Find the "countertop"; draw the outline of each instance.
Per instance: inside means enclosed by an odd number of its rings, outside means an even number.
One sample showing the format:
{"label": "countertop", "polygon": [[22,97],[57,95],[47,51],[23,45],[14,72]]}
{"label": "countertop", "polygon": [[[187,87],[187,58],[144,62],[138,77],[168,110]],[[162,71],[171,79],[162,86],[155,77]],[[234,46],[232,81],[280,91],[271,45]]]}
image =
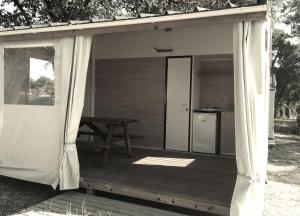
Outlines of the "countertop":
{"label": "countertop", "polygon": [[224,112],[234,112],[234,110],[228,109],[194,109],[193,112],[200,112],[209,113]]}

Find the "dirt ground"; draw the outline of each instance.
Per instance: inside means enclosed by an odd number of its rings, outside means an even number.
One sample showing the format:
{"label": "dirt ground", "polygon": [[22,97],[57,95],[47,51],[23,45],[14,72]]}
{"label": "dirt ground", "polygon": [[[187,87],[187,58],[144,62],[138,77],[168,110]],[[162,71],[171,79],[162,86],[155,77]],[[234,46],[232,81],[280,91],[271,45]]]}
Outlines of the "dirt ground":
{"label": "dirt ground", "polygon": [[300,216],[300,136],[294,135],[276,134],[276,144],[274,147],[270,147],[269,152],[268,177],[268,183],[266,186],[265,211],[264,214],[266,216]]}
{"label": "dirt ground", "polygon": [[17,212],[23,209],[38,203],[58,194],[58,192],[55,192],[51,187],[33,183],[17,180],[5,177],[0,176],[0,216],[7,216]]}

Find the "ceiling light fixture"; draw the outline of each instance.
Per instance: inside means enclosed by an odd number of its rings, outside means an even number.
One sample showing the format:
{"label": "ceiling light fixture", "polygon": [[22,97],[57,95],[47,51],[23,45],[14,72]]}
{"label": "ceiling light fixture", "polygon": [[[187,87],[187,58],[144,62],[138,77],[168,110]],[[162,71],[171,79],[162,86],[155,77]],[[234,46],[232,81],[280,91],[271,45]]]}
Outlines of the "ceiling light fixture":
{"label": "ceiling light fixture", "polygon": [[158,52],[156,53],[165,52],[173,52],[173,49],[171,48],[158,48],[154,47],[153,50],[153,52]]}

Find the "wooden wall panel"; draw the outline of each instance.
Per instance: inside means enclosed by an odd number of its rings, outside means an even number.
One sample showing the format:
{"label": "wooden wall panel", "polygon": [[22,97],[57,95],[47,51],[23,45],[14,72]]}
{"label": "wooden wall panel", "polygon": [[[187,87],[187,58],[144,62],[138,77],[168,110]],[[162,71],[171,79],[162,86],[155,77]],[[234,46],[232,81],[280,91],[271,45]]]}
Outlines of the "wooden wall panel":
{"label": "wooden wall panel", "polygon": [[234,110],[234,87],[233,60],[210,60],[208,61],[201,61],[200,76],[200,107],[204,108],[205,107],[216,107],[222,109]]}
{"label": "wooden wall panel", "polygon": [[96,85],[95,100],[95,116],[105,117],[126,118],[131,118],[138,119],[139,123],[130,125],[130,134],[141,135],[145,136],[143,140],[133,140],[133,144],[149,147],[163,148],[164,140],[164,123],[165,101],[165,58],[136,58],[134,59],[118,59],[96,60],[96,68],[95,81]]}
{"label": "wooden wall panel", "polygon": [[220,148],[221,154],[230,155],[235,155],[235,125],[234,114],[236,114],[232,111],[233,112],[222,112],[221,117],[221,141]]}

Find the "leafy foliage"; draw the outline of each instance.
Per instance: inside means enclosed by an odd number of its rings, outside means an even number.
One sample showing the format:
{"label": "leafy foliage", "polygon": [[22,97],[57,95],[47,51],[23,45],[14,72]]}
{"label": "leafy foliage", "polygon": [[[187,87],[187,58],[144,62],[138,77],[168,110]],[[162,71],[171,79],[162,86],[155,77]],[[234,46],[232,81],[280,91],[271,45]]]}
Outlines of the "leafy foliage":
{"label": "leafy foliage", "polygon": [[53,97],[54,95],[54,81],[49,78],[42,76],[40,78],[36,80],[30,79],[30,95],[37,96],[39,96],[44,95]]}
{"label": "leafy foliage", "polygon": [[288,104],[300,100],[300,51],[297,45],[292,44],[290,40],[290,36],[282,31],[278,30],[275,30],[273,36],[273,51],[272,72],[276,74],[277,82],[276,96],[275,105],[278,106],[283,103]]}
{"label": "leafy foliage", "polygon": [[282,13],[285,14],[286,20],[285,18],[285,23],[286,23],[292,27],[292,33],[296,36],[300,37],[300,1],[298,0],[288,0],[283,6]]}
{"label": "leafy foliage", "polygon": [[294,0],[280,1],[276,0],[273,4],[274,8],[279,9],[279,13],[274,13],[274,23],[285,23],[287,28],[291,27],[291,32],[287,31],[287,32],[280,30],[275,29],[273,36],[273,58],[272,71],[276,76],[277,83],[275,103],[275,110],[279,110],[284,105],[290,111],[297,116],[298,122],[298,130],[300,135],[300,49],[299,44],[296,43],[296,36],[299,36],[300,24],[300,4],[299,0]]}
{"label": "leafy foliage", "polygon": [[[164,10],[170,10],[191,11],[196,6],[204,7],[214,9],[225,8],[228,1],[226,0],[149,0],[2,0],[0,7],[0,25],[6,26],[15,25],[28,25],[37,23],[58,22],[66,22],[70,20],[84,20],[92,18],[107,18],[116,15],[136,15],[139,13],[164,13]],[[240,6],[245,6],[255,4],[257,0],[233,0],[231,2]],[[10,12],[3,9],[7,5],[14,5],[14,10]]]}

